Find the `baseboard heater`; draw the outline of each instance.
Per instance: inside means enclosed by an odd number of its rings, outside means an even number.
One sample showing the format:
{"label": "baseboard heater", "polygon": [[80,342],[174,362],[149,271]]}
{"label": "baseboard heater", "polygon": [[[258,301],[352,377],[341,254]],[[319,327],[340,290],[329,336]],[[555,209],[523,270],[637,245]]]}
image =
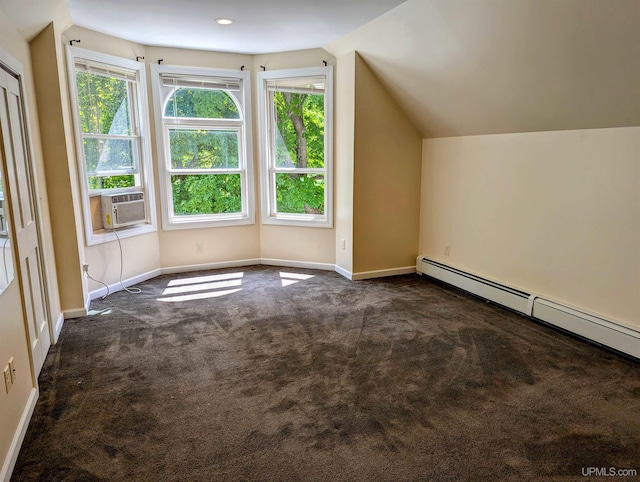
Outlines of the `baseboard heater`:
{"label": "baseboard heater", "polygon": [[421,256],[417,258],[416,269],[419,274],[429,276],[526,315],[550,324],[599,344],[635,358],[640,359],[640,331],[622,325],[618,323],[562,304],[556,301],[547,299],[532,293],[528,293],[463,271]]}

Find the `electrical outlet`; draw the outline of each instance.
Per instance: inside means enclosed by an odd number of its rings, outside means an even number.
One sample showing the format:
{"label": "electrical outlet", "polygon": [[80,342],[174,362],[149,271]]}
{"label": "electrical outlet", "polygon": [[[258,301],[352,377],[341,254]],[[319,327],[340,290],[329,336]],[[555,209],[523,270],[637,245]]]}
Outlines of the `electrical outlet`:
{"label": "electrical outlet", "polygon": [[5,385],[6,393],[8,394],[12,386],[12,384],[9,366],[6,366],[3,372]]}
{"label": "electrical outlet", "polygon": [[196,243],[196,253],[202,253],[204,252],[204,248],[203,243]]}
{"label": "electrical outlet", "polygon": [[14,359],[15,358],[11,357],[8,364],[10,372],[10,376],[12,385],[15,384],[16,375],[16,371]]}
{"label": "electrical outlet", "polygon": [[82,265],[83,271],[86,273],[88,273],[89,267],[89,265],[85,263],[83,264]]}
{"label": "electrical outlet", "polygon": [[450,245],[446,244],[448,245],[445,245],[444,254],[447,256],[451,255],[450,254]]}

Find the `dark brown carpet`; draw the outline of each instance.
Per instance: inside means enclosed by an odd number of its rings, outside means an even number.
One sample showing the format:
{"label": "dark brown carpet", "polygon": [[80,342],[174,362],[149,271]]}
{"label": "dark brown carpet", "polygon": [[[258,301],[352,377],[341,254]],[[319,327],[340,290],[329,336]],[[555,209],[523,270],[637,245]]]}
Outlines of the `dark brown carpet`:
{"label": "dark brown carpet", "polygon": [[[59,343],[51,349],[40,378],[41,395],[11,480],[81,481],[100,480],[171,481],[186,480],[580,480],[588,468],[640,469],[640,364],[608,352],[441,284],[413,275],[352,283],[335,273],[257,266],[160,277],[140,285],[143,294],[116,293],[103,301],[94,301],[91,309],[105,312],[65,323]],[[187,293],[165,293],[171,280],[230,274],[231,286],[208,286],[190,279]],[[222,296],[181,302],[163,302],[160,298],[215,292]],[[281,272],[303,273],[314,277],[298,280]]]}

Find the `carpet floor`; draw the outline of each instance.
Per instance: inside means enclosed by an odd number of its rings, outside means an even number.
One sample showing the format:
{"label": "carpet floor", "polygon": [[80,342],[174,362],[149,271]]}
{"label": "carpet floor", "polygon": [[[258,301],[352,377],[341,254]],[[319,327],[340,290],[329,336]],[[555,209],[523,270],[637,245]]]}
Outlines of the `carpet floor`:
{"label": "carpet floor", "polygon": [[140,285],[142,294],[118,293],[92,303],[90,316],[66,321],[58,343],[50,351],[40,377],[40,396],[11,480],[88,481],[329,480],[333,481],[460,480],[584,480],[590,468],[640,471],[640,363],[604,350],[442,284],[415,275],[351,282],[332,272],[257,266],[158,277]]}

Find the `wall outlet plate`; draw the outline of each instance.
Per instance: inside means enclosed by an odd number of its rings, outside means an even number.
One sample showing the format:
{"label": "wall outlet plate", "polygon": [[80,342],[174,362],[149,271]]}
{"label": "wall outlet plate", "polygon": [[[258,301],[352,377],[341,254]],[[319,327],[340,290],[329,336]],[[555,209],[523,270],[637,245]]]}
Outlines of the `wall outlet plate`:
{"label": "wall outlet plate", "polygon": [[3,372],[3,376],[5,385],[6,393],[8,394],[12,386],[12,384],[9,365],[8,367],[8,365],[4,368]]}
{"label": "wall outlet plate", "polygon": [[11,357],[8,364],[10,372],[11,383],[13,384],[15,383],[16,375],[16,371],[14,359],[15,358]]}

